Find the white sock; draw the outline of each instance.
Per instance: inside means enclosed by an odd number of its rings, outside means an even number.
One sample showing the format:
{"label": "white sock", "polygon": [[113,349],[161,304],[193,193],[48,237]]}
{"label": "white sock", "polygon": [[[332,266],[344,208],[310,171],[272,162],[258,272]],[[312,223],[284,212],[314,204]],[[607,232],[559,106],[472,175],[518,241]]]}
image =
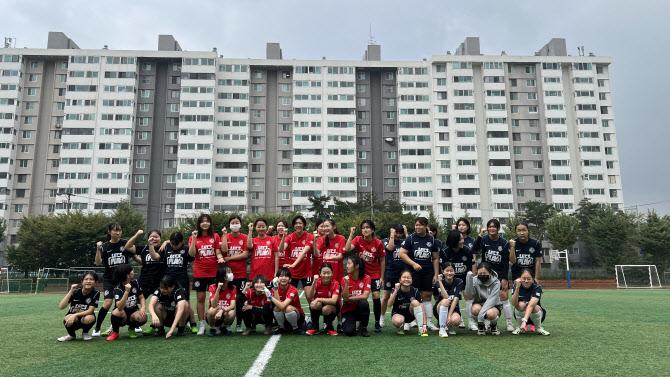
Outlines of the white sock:
{"label": "white sock", "polygon": [[273,312],[275,318],[279,326],[279,327],[284,328],[285,322],[285,317],[283,312]]}
{"label": "white sock", "polygon": [[471,325],[476,323],[471,311],[473,303],[473,300],[466,300],[466,310],[468,318],[469,324]]}
{"label": "white sock", "polygon": [[298,327],[297,321],[298,319],[298,313],[294,311],[295,312],[292,312],[285,314],[285,318],[294,329]]}
{"label": "white sock", "polygon": [[524,319],[525,313],[523,312],[521,312],[515,309],[514,312],[516,316],[518,326],[516,327],[520,327],[522,322],[523,317]]}
{"label": "white sock", "polygon": [[420,331],[423,325],[423,312],[422,314],[423,308],[420,306],[418,306],[413,308],[414,315],[418,325],[419,329]]}
{"label": "white sock", "polygon": [[512,307],[509,301],[508,300],[503,302],[503,314],[505,315],[507,323],[510,324],[512,324]]}
{"label": "white sock", "polygon": [[[430,301],[426,302],[423,302],[423,310],[425,311],[427,320],[426,326],[432,324],[432,306]],[[419,326],[421,326],[420,323]]]}
{"label": "white sock", "polygon": [[440,327],[442,327],[446,326],[447,319],[449,310],[448,308],[444,306],[440,306],[439,313],[439,323]]}
{"label": "white sock", "polygon": [[542,315],[543,313],[541,310],[536,313],[534,313],[530,315],[530,319],[532,320],[535,327],[537,328],[541,328]]}
{"label": "white sock", "polygon": [[199,328],[204,328],[206,321],[204,320],[200,320],[199,323],[200,323]]}

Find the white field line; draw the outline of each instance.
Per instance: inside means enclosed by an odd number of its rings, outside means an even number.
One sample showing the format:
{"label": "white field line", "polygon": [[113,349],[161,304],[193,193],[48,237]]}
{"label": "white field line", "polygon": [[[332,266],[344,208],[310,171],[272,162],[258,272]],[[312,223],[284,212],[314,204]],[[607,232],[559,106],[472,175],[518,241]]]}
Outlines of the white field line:
{"label": "white field line", "polygon": [[245,377],[257,377],[261,376],[266,366],[270,359],[275,348],[281,337],[281,335],[276,335],[270,337],[270,338],[258,356],[249,370],[245,375]]}

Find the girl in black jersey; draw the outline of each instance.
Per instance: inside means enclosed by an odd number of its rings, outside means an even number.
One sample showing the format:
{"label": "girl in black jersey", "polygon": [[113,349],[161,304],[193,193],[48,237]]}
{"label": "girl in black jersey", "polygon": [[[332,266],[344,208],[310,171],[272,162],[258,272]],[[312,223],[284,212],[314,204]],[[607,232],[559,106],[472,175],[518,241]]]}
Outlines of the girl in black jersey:
{"label": "girl in black jersey", "polygon": [[434,315],[439,318],[439,323],[440,327],[439,334],[440,337],[447,337],[455,334],[454,328],[461,322],[461,316],[459,302],[461,298],[461,291],[465,289],[463,279],[456,277],[455,264],[448,261],[442,264],[442,273],[438,277],[438,284],[436,284],[436,292],[439,296],[434,307]]}
{"label": "girl in black jersey", "polygon": [[[138,264],[142,266],[139,279],[138,279],[142,292],[146,299],[158,289],[161,278],[165,275],[166,263],[162,260],[152,260],[149,249],[150,244],[154,249],[159,247],[162,234],[159,230],[153,230],[148,233],[148,244],[136,252],[139,260]],[[137,237],[132,237],[126,244],[126,248],[133,246]],[[143,233],[140,229],[137,234],[141,234]]]}
{"label": "girl in black jersey", "polygon": [[428,336],[426,323],[427,319],[426,313],[423,309],[422,300],[420,291],[412,286],[412,275],[409,270],[405,270],[400,273],[399,283],[395,283],[395,287],[389,299],[388,305],[392,307],[392,316],[391,321],[393,326],[398,329],[398,334],[405,334],[403,327],[407,324],[415,320],[417,321],[419,329],[418,334],[423,337]]}
{"label": "girl in black jersey", "polygon": [[63,322],[68,334],[57,339],[61,342],[75,340],[76,336],[75,332],[79,329],[83,330],[82,336],[83,340],[87,341],[92,339],[89,333],[95,322],[95,316],[94,312],[98,305],[99,293],[94,287],[98,280],[98,276],[93,272],[89,271],[84,273],[82,280],[82,287],[78,289],[77,284],[73,284],[70,290],[61,301],[59,305],[59,309],[64,310],[69,304],[70,308]]}
{"label": "girl in black jersey", "polygon": [[532,321],[536,332],[544,336],[551,334],[542,327],[542,323],[546,315],[546,311],[541,305],[542,287],[534,280],[530,269],[524,268],[521,272],[520,277],[515,280],[512,290],[512,296],[511,301],[515,308],[515,314],[519,327],[511,333],[517,335],[528,330],[528,322]]}
{"label": "girl in black jersey", "polygon": [[134,278],[134,272],[132,267],[127,264],[123,264],[115,268],[114,273],[114,279],[118,284],[113,291],[113,295],[116,305],[111,315],[111,319],[113,330],[106,341],[113,341],[119,338],[119,328],[127,324],[129,328],[129,337],[136,338],[135,328],[141,326],[146,323],[147,319],[146,312],[146,301],[140,290],[139,283]]}
{"label": "girl in black jersey", "polygon": [[[152,328],[158,328],[154,336],[163,336],[167,339],[171,338],[176,327],[178,330],[176,336],[183,336],[185,327],[189,317],[189,308],[191,313],[192,311],[184,289],[179,284],[175,278],[169,275],[165,275],[161,280],[159,284],[159,288],[152,297],[149,306],[149,311],[152,316]],[[170,329],[166,335],[164,326],[170,326]]]}
{"label": "girl in black jersey", "polygon": [[[116,222],[109,225],[107,239],[105,243],[98,241],[95,258],[95,264],[98,266],[103,265],[105,269],[103,277],[104,303],[98,313],[98,319],[94,330],[92,336],[100,336],[101,326],[113,302],[113,290],[116,285],[112,277],[114,268],[120,265],[129,263],[130,259],[134,256],[136,251],[134,246],[126,247],[127,240],[121,238],[122,234],[122,228],[120,223]],[[107,335],[112,331],[110,327],[103,335]],[[139,237],[143,232],[139,230],[135,237]]]}

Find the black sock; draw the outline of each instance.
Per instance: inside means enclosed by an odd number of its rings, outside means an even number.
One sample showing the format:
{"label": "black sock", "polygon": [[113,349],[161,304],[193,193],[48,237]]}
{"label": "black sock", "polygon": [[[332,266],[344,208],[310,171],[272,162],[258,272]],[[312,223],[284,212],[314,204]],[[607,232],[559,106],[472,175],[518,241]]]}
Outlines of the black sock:
{"label": "black sock", "polygon": [[108,312],[108,309],[106,309],[103,307],[99,309],[99,311],[98,316],[95,328],[96,331],[100,331],[101,329],[102,324]]}
{"label": "black sock", "polygon": [[241,326],[244,317],[242,309],[246,301],[246,297],[239,292],[238,291],[238,296],[236,300],[236,324],[237,326]]}
{"label": "black sock", "polygon": [[191,322],[193,323],[190,323],[191,328],[197,328],[197,323],[195,322]]}
{"label": "black sock", "polygon": [[373,299],[373,307],[375,322],[375,324],[378,324],[380,320],[381,310],[381,300],[379,299]]}
{"label": "black sock", "polygon": [[113,314],[111,314],[111,321],[113,329],[113,331],[118,333],[121,326],[123,322],[123,318],[115,315]]}
{"label": "black sock", "polygon": [[322,310],[312,309],[310,309],[310,314],[312,321],[312,328],[318,330],[319,328],[319,322],[320,318],[319,318],[322,314]]}
{"label": "black sock", "polygon": [[332,314],[326,315],[324,315],[324,324],[326,324],[326,330],[333,330],[333,322],[337,315],[333,313]]}
{"label": "black sock", "polygon": [[183,334],[185,329],[185,326],[178,326],[178,334]]}
{"label": "black sock", "polygon": [[81,327],[84,333],[88,333],[93,326],[94,325],[93,323],[87,324],[83,324],[82,322]]}
{"label": "black sock", "polygon": [[[75,330],[75,325],[73,322],[72,326],[68,327],[69,326],[65,325],[66,330],[68,334],[69,335],[74,338],[76,337]],[[63,320],[64,324],[65,324],[65,319],[64,322]]]}

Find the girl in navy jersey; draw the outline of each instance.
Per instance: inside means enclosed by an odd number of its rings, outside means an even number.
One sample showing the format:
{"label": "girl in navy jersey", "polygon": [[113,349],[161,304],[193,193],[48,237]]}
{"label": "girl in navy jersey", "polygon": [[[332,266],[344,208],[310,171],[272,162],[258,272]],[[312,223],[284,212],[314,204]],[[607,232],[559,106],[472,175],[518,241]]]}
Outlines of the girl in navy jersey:
{"label": "girl in navy jersey", "polygon": [[[120,265],[129,263],[130,259],[135,255],[135,246],[125,248],[127,240],[121,238],[122,234],[122,228],[118,221],[109,225],[107,239],[105,243],[98,241],[95,258],[96,266],[104,265],[105,270],[103,278],[104,302],[98,313],[97,323],[93,332],[92,336],[101,336],[101,326],[114,300],[113,293],[116,284],[113,280],[113,272],[115,268]],[[112,331],[111,327],[102,335],[108,335]]]}
{"label": "girl in navy jersey", "polygon": [[207,313],[208,321],[210,328],[210,332],[209,336],[212,337],[220,334],[229,335],[228,331],[226,327],[233,323],[236,313],[235,311],[237,290],[232,283],[234,276],[232,269],[228,266],[221,266],[217,271],[216,282],[209,287],[210,299],[210,307]]}
{"label": "girl in navy jersey", "polygon": [[482,262],[477,267],[477,276],[468,271],[466,278],[466,286],[465,291],[467,295],[473,297],[472,314],[477,317],[478,325],[478,335],[486,335],[485,320],[490,321],[490,327],[492,335],[501,335],[497,327],[497,322],[502,311],[502,304],[499,296],[500,286],[500,282],[496,273],[488,262]]}
{"label": "girl in navy jersey", "polygon": [[[465,239],[462,233],[457,230],[452,230],[447,234],[446,246],[443,250],[443,262],[449,262],[453,263],[455,272],[455,277],[465,282],[467,271],[476,272],[476,268],[475,255],[470,248],[465,245]],[[466,313],[468,313],[470,327],[473,332],[477,330],[476,322],[472,316],[470,310],[472,306],[472,298],[466,296]],[[459,327],[466,328],[461,317]],[[437,302],[442,298],[436,298]]]}
{"label": "girl in navy jersey", "polygon": [[[512,309],[508,299],[508,292],[509,286],[508,281],[508,277],[510,257],[510,243],[499,234],[500,226],[500,222],[496,219],[492,219],[487,222],[486,228],[482,228],[481,233],[475,242],[474,249],[476,251],[482,250],[482,255],[481,260],[490,264],[495,271],[501,284],[499,293],[503,306],[503,312],[506,318],[507,326],[507,331],[512,332],[514,329],[512,322]],[[515,260],[510,261],[515,262]]]}
{"label": "girl in navy jersey", "polygon": [[314,284],[307,289],[311,291],[313,299],[310,305],[310,312],[312,320],[312,327],[305,333],[308,335],[316,335],[319,331],[319,318],[323,314],[326,333],[332,336],[338,336],[333,326],[333,321],[340,312],[340,301],[341,287],[339,282],[333,280],[333,267],[328,263],[322,263],[320,271],[320,275],[314,275]]}
{"label": "girl in navy jersey", "polygon": [[461,297],[460,293],[464,288],[464,280],[455,277],[455,265],[448,261],[442,264],[442,274],[438,276],[438,283],[436,286],[436,292],[438,295],[434,309],[434,313],[439,319],[440,328],[439,333],[439,337],[447,337],[455,334],[454,328],[461,322],[460,308],[459,303]]}
{"label": "girl in navy jersey", "polygon": [[277,288],[270,291],[265,292],[270,299],[273,305],[273,313],[279,327],[275,334],[281,334],[289,332],[293,332],[298,335],[306,335],[302,327],[305,321],[305,315],[300,302],[299,294],[296,288],[289,284],[292,276],[291,272],[288,268],[282,267],[277,271],[278,284]]}
{"label": "girl in navy jersey", "polygon": [[403,225],[399,224],[390,229],[390,237],[383,240],[382,242],[385,246],[386,256],[386,270],[384,282],[384,294],[381,301],[381,310],[380,327],[384,328],[384,317],[387,310],[389,297],[392,290],[399,281],[400,273],[408,267],[400,257],[399,252],[402,242],[407,235],[407,228]]}
{"label": "girl in navy jersey", "polygon": [[206,319],[205,310],[205,304],[208,287],[214,282],[219,263],[223,263],[223,256],[219,248],[221,244],[219,235],[214,230],[211,216],[207,214],[201,214],[197,221],[197,229],[193,232],[189,242],[189,254],[195,258],[195,262],[193,272],[193,288],[197,294],[197,309],[199,324],[197,335],[203,335],[205,331],[205,323]]}
{"label": "girl in navy jersey", "polygon": [[536,283],[538,283],[541,267],[542,249],[539,241],[529,237],[529,231],[528,224],[524,222],[520,222],[514,226],[517,237],[514,241],[510,241],[510,261],[513,263],[511,267],[512,277],[513,280],[518,279],[523,269],[526,268],[530,270]]}
{"label": "girl in navy jersey", "polygon": [[[137,253],[139,257],[141,267],[139,282],[142,293],[146,299],[158,289],[160,281],[165,274],[165,270],[166,266],[164,260],[153,260],[150,255],[149,246],[150,244],[154,249],[159,247],[162,235],[159,230],[153,230],[149,232],[148,239],[148,245],[144,246]],[[136,238],[135,236],[127,241],[126,247],[134,246]],[[136,235],[141,235],[144,231],[139,230]]]}
{"label": "girl in navy jersey", "polygon": [[[247,248],[247,235],[240,232],[242,221],[241,217],[237,215],[232,215],[229,220],[230,233],[227,233],[222,239],[222,245],[223,261],[224,265],[230,266],[233,272],[234,277],[232,282],[237,290],[236,315],[236,332],[242,332],[242,308],[246,297],[242,293],[247,281],[247,259],[249,255],[249,251]],[[222,231],[226,232],[225,227]]]}
{"label": "girl in navy jersey", "polygon": [[538,283],[533,280],[532,274],[530,269],[524,268],[521,272],[520,277],[515,280],[512,290],[512,303],[515,308],[515,314],[519,327],[512,332],[515,336],[528,330],[528,320],[532,321],[537,333],[546,336],[551,334],[542,327],[542,323],[546,315],[546,310],[540,304],[542,293],[542,288]]}
{"label": "girl in navy jersey", "polygon": [[[152,316],[152,328],[158,328],[153,336],[163,336],[167,339],[171,338],[176,327],[177,329],[177,336],[184,336],[184,329],[189,317],[189,312],[192,313],[186,292],[174,277],[166,274],[159,283],[159,289],[156,290],[149,304],[149,311]],[[170,326],[170,330],[166,334],[164,326]]]}
{"label": "girl in navy jersey", "polygon": [[356,323],[358,320],[360,332],[363,337],[370,337],[367,328],[370,312],[369,305],[367,300],[370,294],[371,286],[371,280],[369,276],[365,274],[365,264],[356,254],[347,259],[346,267],[348,275],[343,278],[342,285],[342,297],[343,301],[342,310],[342,314],[343,320],[342,325],[344,334],[348,336],[352,336],[356,334],[357,330]]}
{"label": "girl in navy jersey", "polygon": [[475,239],[470,236],[471,230],[469,221],[465,218],[459,218],[456,223],[455,229],[459,231],[463,235],[464,239],[464,245],[472,250],[474,246]]}
{"label": "girl in navy jersey", "polygon": [[415,222],[415,232],[405,239],[401,245],[400,254],[401,259],[408,265],[413,268],[413,285],[420,290],[422,298],[424,311],[427,316],[427,326],[429,330],[434,331],[439,330],[431,323],[432,317],[431,296],[436,282],[439,271],[439,252],[434,237],[427,233],[428,227],[428,219],[424,217],[418,217]]}
{"label": "girl in navy jersey", "polygon": [[134,278],[134,272],[132,267],[126,263],[116,267],[114,271],[114,281],[118,283],[113,292],[115,303],[115,308],[112,312],[111,319],[113,330],[106,341],[113,341],[119,338],[119,328],[128,324],[130,338],[136,338],[135,329],[147,322],[146,307],[146,301],[140,290],[139,283]]}
{"label": "girl in navy jersey", "polygon": [[270,298],[268,296],[272,294],[267,290],[268,280],[264,275],[258,275],[254,277],[253,282],[247,282],[243,292],[246,298],[246,303],[243,307],[243,316],[246,329],[241,335],[246,336],[254,332],[258,324],[262,324],[265,326],[264,335],[271,335],[272,313]]}
{"label": "girl in navy jersey", "polygon": [[346,252],[356,251],[356,253],[365,263],[365,269],[371,280],[371,288],[373,303],[373,310],[375,322],[374,331],[377,333],[381,332],[380,320],[381,310],[381,304],[380,293],[381,289],[384,284],[384,280],[386,265],[386,255],[385,248],[382,242],[373,235],[376,229],[374,222],[370,220],[363,220],[360,225],[362,236],[353,237],[356,228],[352,226],[345,248]]}
{"label": "girl in navy jersey", "polygon": [[422,300],[420,291],[412,286],[412,273],[408,270],[404,270],[400,276],[399,283],[395,284],[394,289],[389,299],[389,305],[392,306],[392,325],[398,329],[398,334],[405,334],[403,328],[405,324],[416,320],[419,328],[419,335],[423,337],[428,336],[426,323],[427,319],[426,313],[423,309]]}
{"label": "girl in navy jersey", "polygon": [[89,333],[95,322],[95,308],[97,308],[100,294],[94,287],[98,280],[98,276],[93,272],[89,271],[84,273],[81,283],[82,287],[78,289],[77,284],[73,284],[68,292],[59,304],[59,309],[63,311],[69,304],[70,308],[63,322],[68,334],[57,339],[60,342],[76,340],[76,331],[82,328],[82,339],[87,341],[92,339]]}

